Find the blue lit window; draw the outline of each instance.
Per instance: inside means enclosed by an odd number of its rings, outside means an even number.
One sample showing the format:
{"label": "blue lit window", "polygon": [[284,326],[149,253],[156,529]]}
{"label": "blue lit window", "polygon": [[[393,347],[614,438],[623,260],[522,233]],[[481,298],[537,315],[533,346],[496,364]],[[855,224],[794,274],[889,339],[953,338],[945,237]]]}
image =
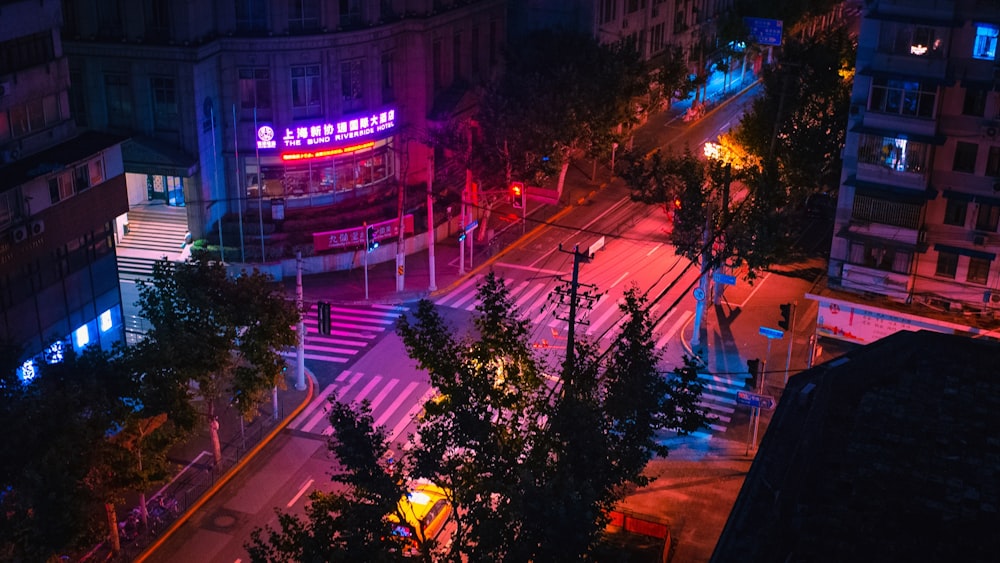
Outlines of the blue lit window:
{"label": "blue lit window", "polygon": [[994,60],[996,53],[997,40],[1000,33],[1000,27],[990,24],[976,24],[976,35],[973,52],[973,58],[985,60]]}
{"label": "blue lit window", "polygon": [[55,341],[43,351],[42,355],[46,363],[51,364],[55,364],[63,361],[64,357],[64,346],[62,341]]}
{"label": "blue lit window", "polygon": [[87,345],[90,341],[90,337],[89,332],[87,325],[83,325],[74,332],[74,336],[76,348],[81,349]]}
{"label": "blue lit window", "polygon": [[99,318],[99,324],[101,332],[106,332],[112,328],[113,324],[111,310],[109,309],[102,313]]}
{"label": "blue lit window", "polygon": [[25,382],[30,381],[37,375],[35,361],[34,359],[27,359],[18,369],[20,379]]}

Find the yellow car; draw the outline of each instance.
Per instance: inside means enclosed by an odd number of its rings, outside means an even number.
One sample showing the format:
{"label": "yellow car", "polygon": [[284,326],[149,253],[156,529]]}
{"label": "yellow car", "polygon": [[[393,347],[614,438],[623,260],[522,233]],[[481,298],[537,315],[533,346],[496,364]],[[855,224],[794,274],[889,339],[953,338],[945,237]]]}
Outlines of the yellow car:
{"label": "yellow car", "polygon": [[411,539],[411,546],[409,552],[416,552],[419,544],[418,538],[429,539],[436,539],[441,533],[451,514],[452,509],[445,490],[427,481],[418,481],[409,493],[398,502],[398,512],[404,517],[404,522],[400,522],[398,514],[389,514],[388,519],[396,524],[393,534]]}

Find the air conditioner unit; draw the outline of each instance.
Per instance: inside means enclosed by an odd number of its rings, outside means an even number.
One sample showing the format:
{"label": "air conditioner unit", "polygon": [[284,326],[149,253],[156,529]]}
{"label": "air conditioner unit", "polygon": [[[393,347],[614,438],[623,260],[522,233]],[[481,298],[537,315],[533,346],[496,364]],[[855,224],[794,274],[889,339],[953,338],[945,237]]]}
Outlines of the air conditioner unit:
{"label": "air conditioner unit", "polygon": [[11,237],[14,243],[18,243],[22,242],[26,240],[28,236],[28,229],[24,226],[18,226],[13,228],[11,232]]}
{"label": "air conditioner unit", "polygon": [[985,235],[974,235],[972,241],[974,245],[979,246],[984,246],[986,242],[986,238]]}
{"label": "air conditioner unit", "polygon": [[11,82],[7,81],[5,82],[0,82],[0,98],[11,94],[13,86]]}
{"label": "air conditioner unit", "polygon": [[33,236],[37,236],[45,232],[45,227],[44,222],[40,220],[37,220],[30,223],[30,234]]}
{"label": "air conditioner unit", "polygon": [[995,138],[998,132],[998,128],[1000,128],[1000,124],[996,122],[988,122],[984,124],[982,129],[983,135],[989,138]]}

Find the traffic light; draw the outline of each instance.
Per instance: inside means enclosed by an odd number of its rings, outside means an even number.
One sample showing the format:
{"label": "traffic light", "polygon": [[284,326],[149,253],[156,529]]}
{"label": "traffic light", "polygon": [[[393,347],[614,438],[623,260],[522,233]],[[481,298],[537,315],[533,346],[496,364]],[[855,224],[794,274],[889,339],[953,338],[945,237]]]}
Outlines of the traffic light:
{"label": "traffic light", "polygon": [[514,208],[522,208],[524,201],[524,186],[523,182],[512,182],[510,186],[511,203]]}
{"label": "traffic light", "polygon": [[760,375],[760,359],[748,359],[747,362],[747,368],[750,375],[750,379],[751,389],[758,389],[758,379]]}
{"label": "traffic light", "polygon": [[329,335],[331,332],[331,303],[319,301],[317,305],[317,310],[318,332],[324,335]]}
{"label": "traffic light", "polygon": [[780,304],[781,319],[778,323],[778,326],[782,329],[786,331],[790,330],[791,322],[790,324],[791,316],[792,304],[788,303]]}
{"label": "traffic light", "polygon": [[378,248],[379,244],[375,237],[375,232],[373,226],[368,226],[366,230],[366,241],[367,251],[371,252]]}

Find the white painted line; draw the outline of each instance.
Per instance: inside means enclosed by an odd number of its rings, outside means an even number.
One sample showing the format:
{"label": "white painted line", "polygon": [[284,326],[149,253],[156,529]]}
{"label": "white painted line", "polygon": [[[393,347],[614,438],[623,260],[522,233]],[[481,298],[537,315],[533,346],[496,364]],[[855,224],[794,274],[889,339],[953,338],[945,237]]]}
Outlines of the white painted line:
{"label": "white painted line", "polygon": [[388,380],[387,384],[383,388],[371,403],[371,408],[373,412],[381,403],[385,399],[396,384],[400,380],[393,378]]}
{"label": "white painted line", "polygon": [[653,330],[654,334],[659,332],[664,324],[676,313],[680,310],[676,309],[673,309],[665,316],[655,325]]}
{"label": "white painted line", "polygon": [[196,463],[203,456],[212,455],[206,451],[202,451],[178,473],[151,497],[152,500],[160,496],[178,479]]}
{"label": "white painted line", "polygon": [[344,382],[350,376],[351,372],[348,370],[343,370],[337,377],[335,380],[337,382]]}
{"label": "white painted line", "polygon": [[394,429],[389,437],[390,443],[395,441],[401,432],[408,426],[423,407],[423,404],[417,404],[412,407]]}
{"label": "white painted line", "polygon": [[616,304],[608,308],[596,321],[592,321],[586,332],[587,335],[590,335],[597,331],[610,316],[616,313],[621,313],[621,311]]}
{"label": "white painted line", "polygon": [[660,243],[656,245],[646,254],[646,258],[650,256],[659,249],[662,245],[662,243]]}
{"label": "white painted line", "polygon": [[310,416],[315,410],[318,407],[326,404],[326,400],[335,387],[335,384],[331,384],[326,387],[323,390],[306,408],[291,424],[292,428],[296,428]]}
{"label": "white painted line", "polygon": [[464,295],[467,290],[471,287],[475,287],[475,285],[478,281],[478,276],[471,277],[447,295],[440,297],[435,303],[441,306],[451,306],[447,303],[455,297]]}
{"label": "white painted line", "polygon": [[304,495],[314,482],[314,479],[308,479],[300,488],[296,495],[286,504],[286,508],[290,508]]}
{"label": "white painted line", "polygon": [[334,355],[356,355],[360,350],[354,349],[342,348],[326,346],[321,346],[313,344],[305,344],[303,349],[311,351],[326,353]]}
{"label": "white painted line", "polygon": [[687,320],[693,316],[692,311],[684,311],[681,316],[661,338],[657,342],[657,348],[663,348],[667,343],[681,328]]}
{"label": "white painted line", "polygon": [[[310,432],[318,423],[324,419],[327,414],[327,409],[323,408],[318,410],[308,422],[299,429],[305,432]],[[359,381],[363,374],[358,372],[350,381],[349,383],[340,390],[341,392],[338,396],[338,400],[343,400],[343,393],[345,393]]]}
{"label": "white painted line", "polygon": [[523,294],[516,300],[514,304],[516,308],[521,309],[533,296],[546,285],[542,283],[536,283],[533,287]]}
{"label": "white painted line", "polygon": [[[386,411],[376,420],[374,426],[377,428],[382,426],[387,422],[388,418],[394,414],[396,410],[421,383],[412,380],[407,386],[396,398],[390,405]],[[422,409],[422,404],[419,405]]]}
{"label": "white painted line", "polygon": [[340,313],[331,313],[331,319],[345,321],[351,321],[362,327],[366,327],[369,325],[388,325],[393,323],[396,321],[396,317],[386,318],[384,316],[372,317],[366,317]]}
{"label": "white painted line", "polygon": [[628,276],[629,272],[626,271],[608,287],[610,288],[615,286],[619,283],[627,276]]}
{"label": "white painted line", "polygon": [[756,283],[754,288],[744,301],[737,306],[741,309],[745,307],[747,303],[763,285],[770,275],[770,273],[766,273],[759,281],[760,282]]}
{"label": "white painted line", "polygon": [[554,270],[538,269],[528,266],[499,262],[494,264],[495,267],[502,267],[514,269],[518,269],[532,272],[534,273],[549,274],[557,276],[569,275],[570,274]]}
{"label": "white painted line", "polygon": [[369,342],[353,340],[346,340],[330,338],[323,336],[313,336],[308,339],[309,342],[317,344],[329,344],[362,347],[368,346]]}
{"label": "white painted line", "polygon": [[362,400],[366,398],[368,394],[383,378],[379,375],[375,375],[371,380],[358,394],[355,400]]}

